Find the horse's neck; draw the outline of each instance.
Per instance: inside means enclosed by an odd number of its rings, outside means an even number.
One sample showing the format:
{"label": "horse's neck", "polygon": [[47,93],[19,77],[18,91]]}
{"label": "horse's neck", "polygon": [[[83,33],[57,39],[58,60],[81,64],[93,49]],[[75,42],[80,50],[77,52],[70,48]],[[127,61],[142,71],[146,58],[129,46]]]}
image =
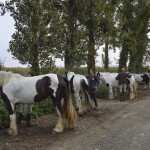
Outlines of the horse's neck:
{"label": "horse's neck", "polygon": [[12,78],[17,78],[15,79],[20,78],[24,77],[18,74],[8,73],[3,73],[5,74],[1,75],[0,82],[0,86],[2,86],[8,83]]}
{"label": "horse's neck", "polygon": [[104,82],[106,82],[108,80],[108,76],[105,72],[104,74],[103,72],[102,77],[99,78]]}

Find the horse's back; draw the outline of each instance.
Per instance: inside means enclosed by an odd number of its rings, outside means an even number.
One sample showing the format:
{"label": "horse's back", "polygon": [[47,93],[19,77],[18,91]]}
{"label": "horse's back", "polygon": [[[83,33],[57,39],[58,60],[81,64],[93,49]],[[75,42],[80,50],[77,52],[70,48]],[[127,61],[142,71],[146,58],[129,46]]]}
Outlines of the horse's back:
{"label": "horse's back", "polygon": [[113,87],[118,87],[118,81],[116,79],[117,73],[102,73],[102,77],[104,78],[106,83]]}
{"label": "horse's back", "polygon": [[74,90],[79,92],[81,89],[81,83],[83,79],[86,83],[87,85],[88,83],[88,82],[85,76],[79,74],[75,74],[74,77],[73,81],[74,89]]}

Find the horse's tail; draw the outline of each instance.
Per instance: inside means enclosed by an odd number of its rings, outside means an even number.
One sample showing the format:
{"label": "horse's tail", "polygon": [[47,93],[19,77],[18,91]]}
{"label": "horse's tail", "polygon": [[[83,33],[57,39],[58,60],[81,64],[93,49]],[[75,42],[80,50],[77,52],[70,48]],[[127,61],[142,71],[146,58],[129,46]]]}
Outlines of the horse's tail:
{"label": "horse's tail", "polygon": [[73,105],[72,99],[71,96],[70,87],[69,82],[65,77],[64,79],[66,83],[67,88],[66,89],[64,100],[64,108],[65,122],[66,125],[73,125],[74,129],[76,127],[77,115],[77,114]]}
{"label": "horse's tail", "polygon": [[90,94],[90,90],[89,86],[84,79],[82,79],[81,84],[81,86],[83,90],[86,100],[87,105],[92,106],[90,107],[94,108],[94,105],[91,98]]}

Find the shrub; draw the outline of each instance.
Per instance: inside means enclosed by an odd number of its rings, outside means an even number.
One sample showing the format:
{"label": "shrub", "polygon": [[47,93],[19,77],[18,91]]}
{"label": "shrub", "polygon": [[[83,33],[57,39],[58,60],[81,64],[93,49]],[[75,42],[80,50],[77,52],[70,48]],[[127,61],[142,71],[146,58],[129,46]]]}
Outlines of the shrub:
{"label": "shrub", "polygon": [[51,99],[49,98],[47,98],[47,99],[39,103],[35,103],[33,107],[32,116],[34,118],[36,118],[40,116],[46,115],[53,111],[54,111],[54,107]]}
{"label": "shrub", "polygon": [[0,129],[7,127],[8,127],[9,123],[9,115],[7,110],[6,109],[4,102],[0,99]]}
{"label": "shrub", "polygon": [[109,93],[108,88],[106,85],[107,84],[100,84],[97,91],[97,98],[104,98],[102,99],[108,98]]}

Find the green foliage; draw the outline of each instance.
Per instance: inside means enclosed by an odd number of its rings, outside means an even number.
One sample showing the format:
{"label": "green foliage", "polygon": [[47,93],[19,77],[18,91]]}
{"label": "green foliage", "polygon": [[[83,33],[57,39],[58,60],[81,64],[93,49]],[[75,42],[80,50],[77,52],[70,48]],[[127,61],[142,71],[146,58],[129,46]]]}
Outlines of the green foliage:
{"label": "green foliage", "polygon": [[9,49],[8,51],[12,53],[16,59],[17,58],[20,62],[21,63],[30,65],[35,74],[39,74],[39,68],[41,67],[46,68],[48,63],[49,63],[49,65],[53,64],[51,60],[51,56],[52,57],[54,53],[53,46],[53,39],[50,35],[51,35],[51,27],[53,27],[49,25],[53,20],[57,14],[53,7],[52,3],[46,0],[39,1],[35,0],[31,1],[26,1],[24,0],[20,2],[16,1],[13,1],[7,2],[7,7],[10,11],[10,13],[13,18],[15,22],[15,27],[16,31],[15,32],[12,36],[12,40],[10,42]]}
{"label": "green foliage", "polygon": [[4,3],[0,2],[0,15],[2,16],[6,13],[6,9]]}
{"label": "green foliage", "polygon": [[49,98],[47,98],[47,99],[39,103],[35,104],[34,103],[32,114],[33,118],[36,118],[40,116],[46,115],[53,111],[54,111],[54,106],[53,108],[52,100]]}
{"label": "green foliage", "polygon": [[71,70],[75,67],[79,67],[83,64],[87,63],[88,68],[95,68],[95,59],[97,49],[104,44],[106,45],[104,61],[105,59],[105,69],[108,70],[109,66],[109,47],[114,48],[119,45],[120,51],[119,68],[126,67],[128,59],[129,61],[129,70],[133,72],[134,70],[139,71],[142,66],[143,59],[148,60],[149,53],[146,52],[148,41],[147,33],[149,32],[150,6],[150,2],[147,0],[138,0],[136,1],[132,0],[126,1],[117,0],[113,1],[107,0],[75,0],[56,0],[52,1],[44,0],[39,1],[35,0],[29,1],[24,0],[22,1],[7,1],[5,5],[2,2],[0,5],[1,9],[9,10],[11,15],[15,21],[15,26],[16,30],[12,37],[10,44],[9,51],[23,64],[28,64],[35,73],[35,74],[39,74],[40,68],[42,73],[46,73],[55,68],[53,57],[64,59],[66,70]]}
{"label": "green foliage", "polygon": [[119,62],[119,69],[120,69],[127,66],[128,56],[129,58],[129,71],[132,72],[140,72],[143,65],[143,60],[146,55],[147,55],[146,50],[148,43],[148,39],[147,35],[149,26],[150,12],[150,1],[144,0],[140,1],[142,0],[133,1],[135,0],[132,0],[128,1],[123,1],[119,2],[121,3],[119,7],[118,5],[118,15],[116,15],[119,16],[118,22],[119,20],[118,28],[121,28],[117,31],[119,31],[119,39],[121,46],[121,50]]}
{"label": "green foliage", "polygon": [[4,128],[9,126],[9,118],[8,111],[7,111],[4,103],[0,98],[0,129]]}
{"label": "green foliage", "polygon": [[97,98],[100,98],[107,99],[109,94],[108,87],[107,88],[106,84],[100,84],[97,91]]}

